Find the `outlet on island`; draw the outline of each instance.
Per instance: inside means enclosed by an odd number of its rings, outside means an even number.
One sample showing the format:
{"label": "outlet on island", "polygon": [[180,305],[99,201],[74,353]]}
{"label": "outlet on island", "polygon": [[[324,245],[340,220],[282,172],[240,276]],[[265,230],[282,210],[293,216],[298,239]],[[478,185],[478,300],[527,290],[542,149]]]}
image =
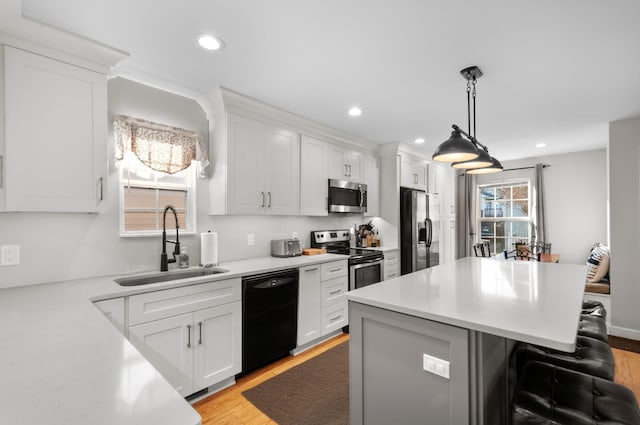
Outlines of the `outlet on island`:
{"label": "outlet on island", "polygon": [[254,244],[254,234],[250,233],[247,236],[247,245],[249,246],[253,246]]}

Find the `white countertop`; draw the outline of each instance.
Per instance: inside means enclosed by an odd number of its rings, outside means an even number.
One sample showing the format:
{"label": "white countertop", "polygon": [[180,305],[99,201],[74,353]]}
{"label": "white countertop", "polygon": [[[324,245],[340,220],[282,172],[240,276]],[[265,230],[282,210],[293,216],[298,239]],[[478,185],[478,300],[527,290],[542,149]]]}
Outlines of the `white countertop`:
{"label": "white countertop", "polygon": [[459,260],[392,279],[346,293],[349,300],[447,324],[570,352],[574,351],[577,330],[586,276],[586,266],[580,265],[516,261],[496,261],[490,258],[467,257]]}
{"label": "white countertop", "polygon": [[0,373],[2,380],[0,391],[0,423],[15,425],[30,425],[41,423],[56,425],[129,425],[195,425],[201,423],[200,416],[110,323],[90,301],[112,298],[208,281],[217,280],[335,260],[346,260],[347,256],[326,254],[291,258],[277,258],[269,257],[220,264],[228,273],[134,287],[122,287],[112,281],[120,275],[5,289],[0,290]]}

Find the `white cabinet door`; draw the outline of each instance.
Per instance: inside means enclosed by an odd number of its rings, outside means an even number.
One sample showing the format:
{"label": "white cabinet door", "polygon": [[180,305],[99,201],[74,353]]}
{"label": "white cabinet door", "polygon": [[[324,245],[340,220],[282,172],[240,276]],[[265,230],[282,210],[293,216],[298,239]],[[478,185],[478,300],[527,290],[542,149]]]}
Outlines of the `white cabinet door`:
{"label": "white cabinet door", "polygon": [[348,303],[346,300],[322,309],[322,336],[326,335],[331,332],[335,331],[349,324],[348,319]]}
{"label": "white cabinet door", "polygon": [[210,386],[225,379],[232,377],[241,371],[241,321],[242,309],[240,301],[220,306],[193,312],[194,334],[194,381],[196,390]]}
{"label": "white cabinet door", "polygon": [[129,338],[132,343],[141,353],[181,395],[186,396],[194,392],[193,375],[193,348],[194,341],[193,314],[190,313],[129,327]]}
{"label": "white cabinet door", "polygon": [[399,250],[390,250],[384,252],[384,280],[386,280],[399,276]]}
{"label": "white cabinet door", "polygon": [[364,157],[364,169],[363,178],[364,182],[367,186],[367,212],[365,216],[380,216],[380,183],[379,161],[376,157],[368,156]]}
{"label": "white cabinet door", "polygon": [[329,144],[329,177],[333,179],[346,180],[356,182],[362,182],[363,178],[363,160],[364,156],[362,152],[347,149],[341,146]]}
{"label": "white cabinet door", "polygon": [[98,212],[102,197],[102,187],[106,174],[107,130],[107,95],[106,76],[101,74],[11,47],[4,46],[5,120],[5,157],[3,161],[5,169],[5,211],[89,212]]}
{"label": "white cabinet door", "polygon": [[269,126],[259,121],[232,114],[227,114],[227,138],[228,154],[227,214],[262,214],[297,215],[299,210],[299,136],[293,132]]}
{"label": "white cabinet door", "polygon": [[300,184],[300,214],[308,216],[324,216],[328,215],[328,167],[328,143],[304,135],[301,137]]}
{"label": "white cabinet door", "polygon": [[321,304],[320,265],[314,265],[299,268],[299,287],[297,345],[301,346],[321,336]]}
{"label": "white cabinet door", "polygon": [[403,157],[401,161],[401,186],[421,190],[426,190],[427,176],[427,164],[420,161],[409,158],[405,158]]}
{"label": "white cabinet door", "polygon": [[261,155],[261,150],[264,138],[265,126],[258,121],[228,113],[227,122],[228,162],[228,187],[227,212],[231,214],[260,214],[266,205],[266,192],[262,190],[263,184],[261,177],[262,168],[261,163],[264,159]]}
{"label": "white cabinet door", "polygon": [[262,176],[264,183],[263,190],[266,194],[266,200],[265,213],[277,215],[297,215],[299,211],[300,145],[298,133],[273,127],[267,127],[267,143],[262,144],[269,150],[262,154]]}

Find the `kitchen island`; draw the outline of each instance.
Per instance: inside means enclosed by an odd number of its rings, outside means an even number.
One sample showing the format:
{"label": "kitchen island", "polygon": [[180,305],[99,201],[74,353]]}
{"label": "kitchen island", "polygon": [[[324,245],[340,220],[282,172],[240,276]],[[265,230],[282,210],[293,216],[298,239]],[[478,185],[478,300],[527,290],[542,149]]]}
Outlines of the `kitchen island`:
{"label": "kitchen island", "polygon": [[350,374],[351,424],[419,423],[440,424],[508,424],[508,401],[514,379],[510,376],[509,355],[514,344],[521,341],[570,352],[574,350],[587,266],[517,261],[498,261],[488,258],[469,257],[349,292],[350,338]]}

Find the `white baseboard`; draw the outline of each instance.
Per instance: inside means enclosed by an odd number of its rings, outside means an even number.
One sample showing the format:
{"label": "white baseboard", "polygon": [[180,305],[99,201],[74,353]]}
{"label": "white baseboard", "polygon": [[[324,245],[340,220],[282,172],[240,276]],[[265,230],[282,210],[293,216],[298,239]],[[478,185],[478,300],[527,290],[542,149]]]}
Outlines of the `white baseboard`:
{"label": "white baseboard", "polygon": [[611,335],[629,339],[636,340],[640,341],[640,330],[633,329],[617,326],[609,326],[609,334]]}

